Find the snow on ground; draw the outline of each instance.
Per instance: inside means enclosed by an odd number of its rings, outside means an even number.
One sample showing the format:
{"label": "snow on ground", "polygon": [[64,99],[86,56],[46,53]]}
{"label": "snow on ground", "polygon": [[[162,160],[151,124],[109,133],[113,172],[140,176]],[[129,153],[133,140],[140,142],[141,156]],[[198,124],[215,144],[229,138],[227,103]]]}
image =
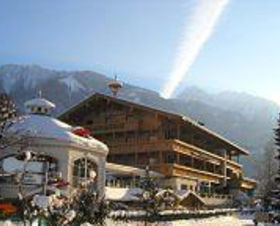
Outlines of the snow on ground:
{"label": "snow on ground", "polygon": [[[181,225],[188,226],[253,226],[254,224],[252,220],[250,219],[241,219],[235,216],[221,216],[219,217],[214,217],[203,219],[180,220],[176,221],[169,222],[165,222],[150,224],[147,225],[151,226],[183,226]],[[121,226],[143,226],[146,225],[142,222],[114,222],[110,220],[108,220],[108,225]],[[84,226],[88,226],[90,225],[86,225]]]}
{"label": "snow on ground", "polygon": [[182,225],[187,226],[194,226],[192,225],[199,226],[242,226],[253,226],[254,224],[252,220],[248,219],[240,219],[236,217],[232,216],[223,216],[221,217],[213,217],[205,219],[195,220],[181,220],[172,222],[171,226],[178,226]]}
{"label": "snow on ground", "polygon": [[[151,224],[146,224],[149,226],[183,226],[181,225],[188,226],[252,226],[254,225],[253,221],[249,218],[239,218],[236,216],[221,216],[219,217],[214,217],[203,219],[202,219],[180,220],[171,222],[163,222]],[[145,226],[144,222],[132,222],[114,221],[110,219],[107,220],[107,225],[110,226]],[[8,221],[6,222],[0,222],[0,226],[21,226],[24,224],[17,223],[19,224],[12,223]],[[92,226],[89,224],[83,224],[83,226]],[[36,226],[36,224],[33,225]]]}

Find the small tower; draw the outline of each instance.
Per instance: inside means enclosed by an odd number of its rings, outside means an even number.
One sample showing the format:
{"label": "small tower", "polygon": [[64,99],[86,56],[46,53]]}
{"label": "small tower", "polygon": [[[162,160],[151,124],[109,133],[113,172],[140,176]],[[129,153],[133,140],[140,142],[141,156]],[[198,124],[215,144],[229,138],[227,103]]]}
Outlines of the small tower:
{"label": "small tower", "polygon": [[108,83],[108,87],[109,87],[114,97],[116,97],[119,91],[122,87],[123,86],[122,83],[117,80],[117,76],[116,74],[114,79],[115,80],[113,80]]}
{"label": "small tower", "polygon": [[41,92],[39,92],[39,96],[38,98],[32,99],[24,103],[26,113],[31,114],[48,115],[50,115],[55,108],[55,104],[41,97]]}

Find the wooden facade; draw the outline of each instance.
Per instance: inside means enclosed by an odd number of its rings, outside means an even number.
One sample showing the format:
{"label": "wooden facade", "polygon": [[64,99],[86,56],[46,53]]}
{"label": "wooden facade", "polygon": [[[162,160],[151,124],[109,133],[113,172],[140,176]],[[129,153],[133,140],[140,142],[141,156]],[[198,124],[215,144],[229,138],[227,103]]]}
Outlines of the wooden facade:
{"label": "wooden facade", "polygon": [[166,176],[166,178],[177,178],[182,179],[181,187],[188,180],[196,181],[196,184],[206,184],[217,190],[223,188],[223,190],[228,192],[231,188],[235,188],[243,183],[243,188],[252,189],[256,186],[256,181],[243,181],[243,168],[239,161],[239,155],[249,155],[247,151],[203,126],[186,117],[124,100],[101,94],[95,94],[62,114],[59,118],[68,123],[74,125],[80,125],[90,130],[93,136],[108,145],[109,151],[108,161],[114,163],[132,166],[140,168],[144,168],[148,165],[154,170]]}

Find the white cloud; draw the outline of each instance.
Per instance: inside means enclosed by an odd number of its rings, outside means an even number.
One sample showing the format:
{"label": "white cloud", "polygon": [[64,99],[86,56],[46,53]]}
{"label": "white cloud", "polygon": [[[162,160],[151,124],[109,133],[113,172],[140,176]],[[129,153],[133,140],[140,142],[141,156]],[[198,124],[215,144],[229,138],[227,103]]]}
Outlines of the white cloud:
{"label": "white cloud", "polygon": [[161,92],[161,95],[166,98],[170,98],[177,87],[189,70],[192,65],[195,61],[198,55],[206,42],[211,35],[220,16],[227,4],[228,4],[229,0],[196,0],[196,4],[193,9],[190,22],[186,23],[185,27],[185,31],[183,35],[182,39],[177,50],[177,55],[171,72],[169,78],[166,82]]}

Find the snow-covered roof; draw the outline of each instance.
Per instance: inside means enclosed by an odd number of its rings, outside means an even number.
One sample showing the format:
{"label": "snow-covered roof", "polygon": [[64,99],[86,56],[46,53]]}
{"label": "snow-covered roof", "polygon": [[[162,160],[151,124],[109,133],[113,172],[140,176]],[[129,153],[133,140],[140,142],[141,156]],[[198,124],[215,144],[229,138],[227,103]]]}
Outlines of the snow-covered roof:
{"label": "snow-covered roof", "polygon": [[50,109],[51,109],[55,108],[55,104],[43,98],[36,98],[25,102],[25,107],[34,106],[40,107],[44,107]]}
{"label": "snow-covered roof", "polygon": [[140,199],[136,196],[142,193],[142,190],[139,188],[118,188],[106,187],[105,190],[105,197],[107,200],[118,201],[137,201]]}
{"label": "snow-covered roof", "polygon": [[42,138],[49,138],[57,140],[66,142],[70,144],[73,144],[90,149],[93,148],[97,149],[101,149],[107,152],[108,150],[107,146],[101,142],[91,137],[82,137],[77,135],[72,132],[73,127],[67,124],[56,119],[46,115],[41,115],[31,114],[29,115],[23,116],[17,119],[12,126],[8,128],[7,133],[10,134],[15,134],[19,136],[26,136]]}
{"label": "snow-covered roof", "polygon": [[180,195],[173,190],[171,189],[161,189],[156,195],[156,197],[161,197],[165,195],[166,194],[168,194],[179,199],[180,199]]}
{"label": "snow-covered roof", "polygon": [[[112,163],[106,162],[106,169],[108,173],[115,173],[119,175],[135,175],[143,177],[146,175],[146,170],[130,166],[119,164]],[[163,175],[159,173],[154,171],[150,171],[150,176],[155,177],[163,177]]]}
{"label": "snow-covered roof", "polygon": [[190,190],[186,191],[187,190],[180,190],[182,191],[177,193],[179,194],[177,194],[179,197],[181,201],[182,201],[192,195],[202,202],[203,203],[205,204],[205,202],[199,195],[194,192]]}

